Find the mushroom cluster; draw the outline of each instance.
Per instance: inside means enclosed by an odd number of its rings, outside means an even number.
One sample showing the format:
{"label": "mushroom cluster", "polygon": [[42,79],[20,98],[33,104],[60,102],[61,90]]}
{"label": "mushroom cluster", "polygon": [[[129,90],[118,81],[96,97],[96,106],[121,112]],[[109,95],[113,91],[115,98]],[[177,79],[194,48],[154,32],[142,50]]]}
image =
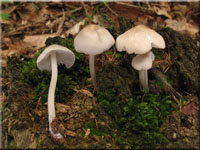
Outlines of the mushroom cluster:
{"label": "mushroom cluster", "polygon": [[165,42],[161,35],[144,25],[137,25],[124,33],[117,37],[116,42],[116,46],[118,51],[126,51],[130,54],[134,53],[137,54],[133,59],[132,62],[133,69],[134,68],[139,71],[139,78],[140,84],[142,89],[144,89],[148,90],[148,74],[147,70],[151,68],[155,57],[153,53],[151,51],[152,47],[163,49],[165,48]]}
{"label": "mushroom cluster", "polygon": [[[139,71],[139,77],[141,88],[148,90],[148,74],[147,70],[151,68],[155,57],[151,51],[152,47],[164,49],[165,48],[165,44],[164,40],[161,35],[160,35],[153,30],[143,25],[138,25],[127,31],[121,35],[117,37],[116,42],[116,46],[118,51],[126,51],[130,54],[134,53],[137,54],[133,59],[131,64],[135,69]],[[55,92],[57,80],[57,76],[58,72],[57,67],[58,64],[64,64],[68,69],[74,64],[75,60],[75,56],[73,52],[67,48],[59,45],[55,45],[48,46],[37,59],[37,65],[40,70],[44,70],[51,71],[52,73],[49,89],[48,96],[48,113],[49,129],[50,133],[54,138],[58,139],[62,139],[63,137],[61,133],[54,133],[51,126],[52,122],[56,119],[54,98],[55,96]],[[113,44],[114,46],[115,41],[111,34],[104,28],[98,25],[90,24],[83,28],[74,39],[74,46],[77,52],[85,53],[85,54],[89,55],[89,64],[90,74],[94,85],[96,88],[96,82],[95,67],[94,63],[95,61],[95,55],[100,54],[109,49]]]}

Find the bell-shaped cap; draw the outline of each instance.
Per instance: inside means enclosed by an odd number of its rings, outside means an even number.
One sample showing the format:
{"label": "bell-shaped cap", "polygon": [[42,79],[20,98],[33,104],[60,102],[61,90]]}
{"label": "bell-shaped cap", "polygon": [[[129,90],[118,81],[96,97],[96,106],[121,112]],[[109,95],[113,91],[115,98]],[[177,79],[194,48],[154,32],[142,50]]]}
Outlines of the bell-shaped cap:
{"label": "bell-shaped cap", "polygon": [[81,30],[75,38],[74,42],[74,46],[77,52],[84,53],[90,55],[95,55],[100,54],[109,49],[115,42],[115,41],[111,34],[104,28],[98,25],[91,24],[89,25],[88,25]]}
{"label": "bell-shaped cap", "polygon": [[68,68],[69,68],[74,64],[75,60],[75,56],[73,52],[67,48],[59,45],[54,44],[49,46],[40,54],[40,55],[37,60],[37,65],[40,70],[44,70],[51,71],[51,55],[52,53],[56,53],[57,62],[58,66],[59,64],[63,64]]}
{"label": "bell-shaped cap", "polygon": [[117,37],[116,42],[116,46],[118,51],[126,51],[130,54],[134,53],[137,54],[143,54],[148,52],[153,48],[151,47],[160,48],[162,49],[165,48],[165,43],[163,37],[159,34],[153,30],[144,25],[137,25],[124,33]]}
{"label": "bell-shaped cap", "polygon": [[153,53],[151,52],[149,52],[145,54],[139,54],[133,58],[132,62],[131,64],[134,69],[139,70],[147,70],[151,68],[152,66],[152,62],[153,62],[155,57]]}

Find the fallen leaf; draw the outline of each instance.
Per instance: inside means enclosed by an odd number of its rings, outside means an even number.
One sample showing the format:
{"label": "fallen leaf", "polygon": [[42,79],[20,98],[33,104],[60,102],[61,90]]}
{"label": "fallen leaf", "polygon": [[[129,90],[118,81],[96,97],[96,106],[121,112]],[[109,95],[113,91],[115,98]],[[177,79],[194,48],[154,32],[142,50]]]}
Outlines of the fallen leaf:
{"label": "fallen leaf", "polygon": [[80,92],[90,97],[95,97],[93,95],[89,90],[81,89]]}
{"label": "fallen leaf", "polygon": [[192,22],[190,22],[188,23],[185,18],[181,20],[175,20],[167,19],[165,20],[166,26],[167,27],[169,27],[181,33],[188,34],[193,37],[195,37],[198,32],[199,32],[199,28],[198,25],[197,25]]}
{"label": "fallen leaf", "polygon": [[18,53],[24,54],[28,52],[34,52],[34,48],[32,48],[30,44],[25,42],[18,38],[11,37],[9,38],[2,38],[2,53],[4,56],[8,56],[9,54],[10,52],[10,54],[20,52]]}
{"label": "fallen leaf", "polygon": [[[1,103],[6,101],[6,97],[4,93],[1,93],[0,100]],[[2,78],[0,78],[0,79],[2,83]],[[2,86],[2,85],[1,84],[1,86]]]}
{"label": "fallen leaf", "polygon": [[56,109],[58,112],[65,113],[69,111],[70,109],[71,111],[71,107],[67,105],[60,103],[56,103]]}
{"label": "fallen leaf", "polygon": [[85,138],[89,136],[91,132],[90,133],[90,129],[87,129],[87,130],[84,136]]}
{"label": "fallen leaf", "polygon": [[190,102],[190,103],[183,107],[182,109],[182,113],[185,115],[195,115],[200,113],[200,107],[196,104],[194,102]]}
{"label": "fallen leaf", "polygon": [[14,5],[10,6],[1,10],[1,13],[6,13],[11,14],[17,7],[17,5]]}
{"label": "fallen leaf", "polygon": [[68,135],[67,136],[75,137],[76,135],[76,133],[72,131],[66,129],[65,132],[64,136]]}
{"label": "fallen leaf", "polygon": [[51,37],[55,37],[56,35],[56,33],[52,33],[54,34],[44,34],[38,35],[28,36],[24,36],[26,37],[22,40],[25,42],[29,44],[31,45],[29,46],[35,47],[37,49],[41,49],[39,48],[45,47],[45,43],[47,39],[47,38]]}
{"label": "fallen leaf", "polygon": [[75,88],[74,90],[77,92],[79,92],[86,95],[90,97],[94,97],[94,96],[89,90],[83,89],[79,90]]}
{"label": "fallen leaf", "polygon": [[0,23],[3,24],[11,25],[12,23],[11,24],[10,20],[3,20],[1,17],[0,19]]}
{"label": "fallen leaf", "polygon": [[[48,11],[50,10],[46,9],[46,6],[42,6],[44,7],[40,9],[41,10],[32,10],[28,18],[27,17],[27,21],[36,22],[42,22],[48,19],[48,18],[52,12],[53,11]],[[38,12],[36,13],[35,11],[36,11]]]}
{"label": "fallen leaf", "polygon": [[153,9],[156,14],[161,16],[162,15],[170,19],[172,18],[170,14],[168,12],[167,8],[164,7],[161,9],[155,6],[153,6]]}
{"label": "fallen leaf", "polygon": [[3,57],[7,57],[13,55],[14,53],[18,53],[20,51],[14,50],[2,50],[4,51],[0,51],[0,55]]}
{"label": "fallen leaf", "polygon": [[74,35],[75,35],[80,31],[80,27],[84,25],[85,24],[85,20],[83,20],[81,21],[73,26],[73,27],[66,31],[66,35],[68,38],[69,34]]}

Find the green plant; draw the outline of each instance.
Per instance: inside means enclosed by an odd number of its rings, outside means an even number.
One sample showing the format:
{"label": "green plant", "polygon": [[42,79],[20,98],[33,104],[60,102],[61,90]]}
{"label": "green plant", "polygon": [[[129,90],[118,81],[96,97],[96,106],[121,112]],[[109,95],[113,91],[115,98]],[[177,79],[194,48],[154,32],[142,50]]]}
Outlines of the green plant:
{"label": "green plant", "polygon": [[[87,82],[86,78],[88,77],[89,73],[89,69],[85,62],[84,55],[78,53],[74,50],[73,43],[73,38],[71,37],[66,39],[59,37],[56,37],[52,38],[48,38],[46,42],[47,47],[48,46],[52,44],[58,44],[66,47],[73,51],[75,55],[76,59],[75,64],[69,69],[68,69],[63,65],[59,65],[58,68],[58,78],[56,90],[56,101],[65,101],[73,95],[75,86],[81,86],[85,84],[87,84]],[[21,64],[20,65],[20,73],[23,81],[27,83],[33,87],[33,89],[34,99],[37,100],[41,97],[42,100],[46,101],[47,99],[48,92],[51,75],[51,73],[46,71],[40,71],[37,67],[36,60],[37,62],[37,57],[41,54],[42,50],[35,55],[35,58],[27,61],[25,61]]]}
{"label": "green plant", "polygon": [[[157,144],[157,143],[164,142],[166,141],[165,137],[160,133],[160,127],[166,115],[169,113],[171,100],[167,97],[162,98],[162,97],[158,95],[146,94],[145,96],[144,94],[144,99],[141,103],[142,96],[139,96],[135,98],[130,98],[130,99],[127,105],[123,107],[123,118],[121,118],[121,122],[120,125],[122,125],[123,131],[127,132],[126,133],[125,135],[130,137],[128,140],[135,148],[140,147],[148,148]],[[133,136],[135,137],[130,136],[130,132],[140,136]]]}
{"label": "green plant", "polygon": [[0,13],[0,16],[2,20],[8,20],[11,15],[8,13]]}
{"label": "green plant", "polygon": [[166,142],[166,138],[162,134],[160,131],[160,127],[166,117],[172,109],[171,106],[171,100],[169,96],[164,97],[158,94],[154,95],[146,92],[142,93],[134,93],[135,96],[131,97],[128,102],[124,102],[116,98],[119,92],[118,93],[116,89],[112,89],[106,93],[98,92],[98,100],[106,113],[110,115],[113,120],[118,127],[118,136],[116,140],[121,145],[124,147],[133,148],[155,148],[156,144]]}
{"label": "green plant", "polygon": [[91,135],[94,136],[92,135],[100,136],[104,136],[109,134],[109,131],[105,129],[100,128],[100,126],[97,130],[96,123],[93,121],[89,121],[91,122],[87,122],[85,125],[85,128],[88,129],[90,129],[90,135]]}
{"label": "green plant", "polygon": [[97,11],[99,7],[100,6],[95,6],[91,15],[92,16],[86,15],[86,16],[88,19],[86,23],[87,24],[89,24],[92,20]]}

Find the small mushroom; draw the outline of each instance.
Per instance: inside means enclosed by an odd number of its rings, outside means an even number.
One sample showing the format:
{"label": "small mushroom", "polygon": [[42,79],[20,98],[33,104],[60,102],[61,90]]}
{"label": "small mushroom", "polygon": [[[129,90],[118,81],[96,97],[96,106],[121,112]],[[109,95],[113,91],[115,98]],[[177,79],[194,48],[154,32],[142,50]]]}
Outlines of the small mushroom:
{"label": "small mushroom", "polygon": [[75,38],[74,43],[75,48],[77,52],[79,52],[90,55],[89,56],[89,65],[90,73],[94,86],[96,86],[96,78],[94,62],[95,60],[95,55],[100,54],[109,49],[115,42],[115,41],[111,34],[104,28],[98,25],[91,24],[89,25],[88,25],[81,30]]}
{"label": "small mushroom", "polygon": [[132,63],[131,64],[133,68],[139,71],[139,81],[142,88],[142,89],[146,89],[148,92],[148,71],[151,67],[152,69],[152,62],[154,61],[155,57],[153,53],[151,52],[149,52],[145,54],[139,54],[132,59]]}
{"label": "small mushroom", "polygon": [[[124,33],[117,37],[116,42],[116,46],[118,51],[126,51],[130,54],[134,53],[136,54],[140,54],[135,57],[132,62],[132,65],[135,69],[140,70],[139,73],[139,77],[140,83],[142,88],[144,88],[148,90],[148,81],[147,68],[152,66],[152,62],[154,59],[154,57],[153,53],[149,53],[152,48],[152,47],[164,49],[165,47],[165,42],[162,36],[153,30],[144,25],[137,25]],[[153,57],[153,59],[151,58],[150,60],[150,56]],[[144,64],[142,61],[145,61],[145,62]],[[143,65],[139,67],[138,65]],[[147,64],[146,62],[148,62],[150,62]],[[136,63],[138,64],[133,64]]]}
{"label": "small mushroom", "polygon": [[55,45],[48,46],[41,54],[38,58],[37,61],[37,65],[40,70],[45,70],[50,71],[52,72],[50,85],[48,95],[48,113],[49,129],[50,133],[54,138],[59,139],[63,138],[64,137],[60,134],[62,133],[54,133],[51,126],[51,123],[56,119],[55,108],[54,98],[57,80],[57,73],[58,75],[57,66],[59,64],[63,64],[68,68],[69,68],[73,65],[75,61],[75,57],[74,53],[67,48],[59,45],[53,44]]}

